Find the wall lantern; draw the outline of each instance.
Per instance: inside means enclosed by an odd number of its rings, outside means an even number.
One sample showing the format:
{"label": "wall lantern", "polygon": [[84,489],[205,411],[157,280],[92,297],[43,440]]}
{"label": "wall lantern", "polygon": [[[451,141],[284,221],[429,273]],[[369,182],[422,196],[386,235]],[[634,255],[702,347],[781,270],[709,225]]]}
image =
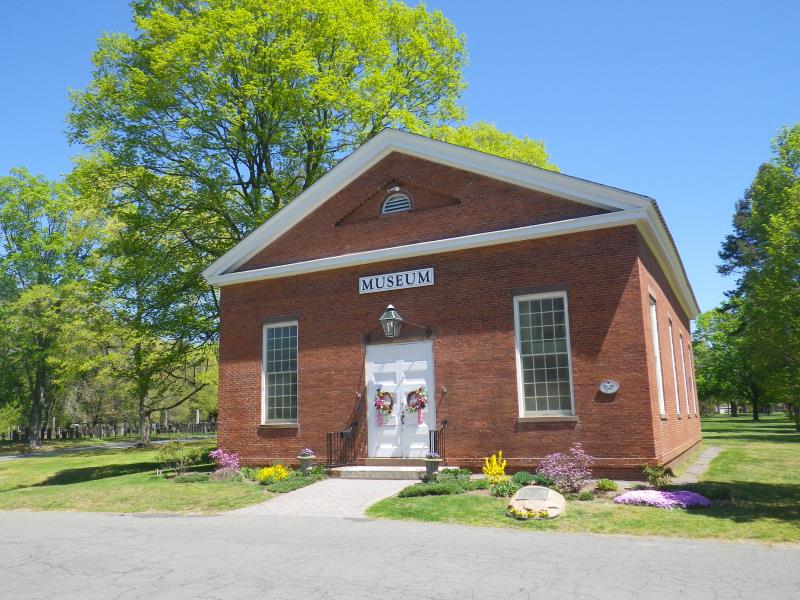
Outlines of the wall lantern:
{"label": "wall lantern", "polygon": [[379,321],[386,337],[389,338],[394,338],[398,336],[400,332],[401,326],[404,320],[397,311],[394,306],[389,304],[379,319]]}

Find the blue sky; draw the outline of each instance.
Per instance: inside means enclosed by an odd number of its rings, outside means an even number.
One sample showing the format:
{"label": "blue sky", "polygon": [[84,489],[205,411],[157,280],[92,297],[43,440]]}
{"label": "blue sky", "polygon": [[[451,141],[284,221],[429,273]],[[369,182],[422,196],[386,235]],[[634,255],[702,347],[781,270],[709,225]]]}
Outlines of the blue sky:
{"label": "blue sky", "polygon": [[[780,127],[800,121],[799,35],[800,1],[650,2],[541,2],[530,0],[429,0],[429,7],[441,9],[467,37],[470,59],[465,75],[469,86],[464,98],[471,119],[491,121],[502,129],[544,140],[553,160],[563,172],[652,196],[660,202],[703,310],[710,309],[733,283],[716,275],[717,249],[729,229],[733,204],[749,184],[758,165],[770,156],[770,141]],[[68,171],[76,149],[68,146],[63,134],[68,88],[81,88],[89,81],[91,53],[102,31],[131,31],[129,11],[126,0],[31,0],[5,4],[0,22],[0,174],[19,164],[52,178]]]}

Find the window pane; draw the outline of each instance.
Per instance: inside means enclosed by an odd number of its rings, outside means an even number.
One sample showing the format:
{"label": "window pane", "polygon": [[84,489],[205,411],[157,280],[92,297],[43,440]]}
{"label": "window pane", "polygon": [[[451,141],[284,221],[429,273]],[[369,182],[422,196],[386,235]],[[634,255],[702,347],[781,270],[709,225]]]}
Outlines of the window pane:
{"label": "window pane", "polygon": [[572,409],[568,346],[568,336],[566,308],[564,298],[560,296],[554,297],[518,301],[520,348],[523,384],[524,408],[526,412],[571,413]]}
{"label": "window pane", "polygon": [[291,421],[297,421],[297,324],[270,326],[266,328],[265,375],[266,379],[266,416],[268,420]]}

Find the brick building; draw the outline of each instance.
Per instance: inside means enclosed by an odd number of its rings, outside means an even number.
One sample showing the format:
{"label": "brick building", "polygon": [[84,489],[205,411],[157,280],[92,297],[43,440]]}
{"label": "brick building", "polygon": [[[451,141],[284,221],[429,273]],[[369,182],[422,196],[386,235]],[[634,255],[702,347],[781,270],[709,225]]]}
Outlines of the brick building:
{"label": "brick building", "polygon": [[[295,463],[298,450],[309,446],[332,464],[377,462],[381,459],[421,458],[432,448],[458,466],[479,467],[484,456],[502,449],[511,469],[534,466],[544,455],[579,443],[597,459],[595,472],[616,475],[640,473],[642,463],[672,463],[702,439],[688,327],[699,310],[674,244],[655,202],[643,196],[395,130],[386,130],[359,148],[204,272],[208,282],[221,288],[219,444],[253,466],[278,461]],[[374,400],[381,395],[386,410],[378,411]]]}

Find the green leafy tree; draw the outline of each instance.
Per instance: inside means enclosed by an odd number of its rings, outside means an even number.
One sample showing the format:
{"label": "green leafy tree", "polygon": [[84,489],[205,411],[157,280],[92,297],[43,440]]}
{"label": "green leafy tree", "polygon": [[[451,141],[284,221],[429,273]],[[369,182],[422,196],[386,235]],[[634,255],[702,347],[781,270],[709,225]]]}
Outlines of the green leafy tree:
{"label": "green leafy tree", "polygon": [[0,327],[4,349],[4,366],[14,370],[18,378],[17,388],[24,397],[27,408],[31,447],[41,445],[41,431],[53,408],[57,383],[63,367],[61,360],[68,347],[67,324],[84,319],[87,308],[85,286],[88,260],[93,246],[96,218],[91,212],[83,209],[70,186],[35,177],[23,169],[17,169],[0,179]]}
{"label": "green leafy tree", "polygon": [[207,256],[218,256],[310,185],[344,155],[389,125],[426,133],[430,128],[463,116],[457,101],[463,86],[464,40],[442,13],[387,0],[133,0],[137,36],[115,34],[102,37],[94,57],[94,78],[86,91],[74,93],[70,139],[110,153],[122,168],[142,167],[154,174],[168,176],[175,187],[170,195],[159,198],[161,211],[173,213],[175,230],[184,232],[186,242]]}
{"label": "green leafy tree", "polygon": [[738,406],[744,402],[753,405],[754,418],[757,418],[757,409],[763,393],[763,383],[759,378],[763,376],[763,371],[759,370],[760,363],[753,359],[751,340],[747,337],[748,331],[743,321],[740,301],[735,300],[721,308],[715,308],[698,316],[693,337],[693,348],[698,396],[702,401],[729,402],[731,416],[738,416]]}
{"label": "green leafy tree", "polygon": [[149,444],[151,415],[177,407],[191,399],[212,383],[207,374],[207,364],[214,359],[215,345],[207,345],[214,329],[209,316],[215,313],[203,304],[214,297],[207,294],[207,288],[187,260],[181,233],[173,228],[170,219],[156,219],[151,212],[153,195],[165,193],[164,178],[153,176],[142,169],[121,170],[112,162],[88,158],[80,160],[72,178],[104,215],[106,226],[97,254],[95,297],[109,318],[98,321],[97,339],[104,339],[108,352],[99,362],[133,397],[140,425],[142,445]]}
{"label": "green leafy tree", "polygon": [[526,137],[520,138],[508,132],[504,132],[498,129],[492,124],[484,122],[477,122],[472,124],[455,126],[449,125],[436,128],[431,132],[431,136],[449,143],[485,152],[520,162],[552,170],[559,170],[554,165],[548,162],[549,158],[543,142]]}
{"label": "green leafy tree", "polygon": [[719,256],[723,259],[720,272],[737,276],[737,286],[731,295],[738,301],[745,326],[742,334],[750,348],[749,361],[763,383],[765,393],[770,400],[784,402],[792,406],[797,426],[800,431],[800,124],[782,130],[773,143],[773,159],[761,166],[746,194],[737,204],[734,219],[734,232],[726,238]]}

